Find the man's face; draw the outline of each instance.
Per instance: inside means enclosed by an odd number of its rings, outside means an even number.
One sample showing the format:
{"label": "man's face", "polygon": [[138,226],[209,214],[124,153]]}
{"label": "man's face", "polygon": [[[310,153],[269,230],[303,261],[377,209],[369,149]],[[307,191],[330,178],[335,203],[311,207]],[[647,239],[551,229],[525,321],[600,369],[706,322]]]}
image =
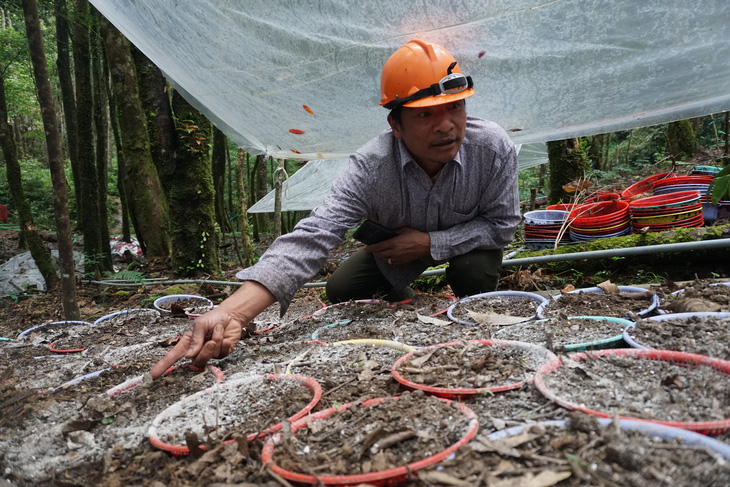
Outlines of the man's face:
{"label": "man's face", "polygon": [[459,150],[464,138],[467,117],[464,100],[459,100],[452,103],[427,107],[409,108],[404,106],[400,125],[389,117],[388,119],[395,137],[403,141],[416,162],[432,177],[442,166],[452,160]]}

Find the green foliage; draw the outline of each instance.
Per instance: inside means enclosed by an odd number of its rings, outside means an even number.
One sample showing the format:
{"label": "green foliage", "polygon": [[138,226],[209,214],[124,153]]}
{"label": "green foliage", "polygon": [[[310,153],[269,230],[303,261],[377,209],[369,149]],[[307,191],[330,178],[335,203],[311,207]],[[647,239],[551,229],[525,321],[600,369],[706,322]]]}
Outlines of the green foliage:
{"label": "green foliage", "polygon": [[109,279],[122,280],[141,283],[145,279],[145,274],[141,272],[129,270],[125,270],[113,274],[109,276]]}
{"label": "green foliage", "polygon": [[[417,289],[422,292],[429,293],[439,292],[444,287],[448,284],[445,274],[435,275],[420,277],[413,281],[411,287]],[[446,268],[448,264],[443,264],[438,266],[427,268],[430,270]]]}
{"label": "green foliage", "polygon": [[[36,226],[42,229],[49,230],[55,228],[55,223],[53,210],[54,206],[53,190],[50,172],[40,161],[34,159],[20,160],[23,187],[24,193],[30,204]],[[0,201],[8,206],[9,213],[15,214],[16,210],[7,183],[6,167],[3,163],[0,167],[0,181],[4,182],[0,186]],[[66,171],[66,176],[69,186],[69,210],[73,218],[76,209],[73,197],[73,177],[72,179],[70,167]]]}
{"label": "green foliage", "polygon": [[716,174],[708,190],[712,196],[712,203],[717,204],[722,198],[730,198],[730,164]]}

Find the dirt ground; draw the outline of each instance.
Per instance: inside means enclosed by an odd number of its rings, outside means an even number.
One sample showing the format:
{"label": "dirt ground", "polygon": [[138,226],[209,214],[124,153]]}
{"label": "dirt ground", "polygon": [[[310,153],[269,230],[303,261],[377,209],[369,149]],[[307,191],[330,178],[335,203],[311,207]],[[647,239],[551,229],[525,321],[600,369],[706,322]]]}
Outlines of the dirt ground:
{"label": "dirt ground", "polygon": [[[637,436],[594,424],[557,432],[539,428],[516,440],[493,440],[487,436],[511,427],[567,418],[571,413],[544,395],[530,379],[537,365],[521,354],[466,345],[465,340],[488,339],[505,327],[487,321],[466,325],[450,322],[443,308],[453,303],[448,288],[420,296],[412,303],[349,305],[325,311],[319,287],[300,291],[283,319],[276,304],[260,315],[232,355],[198,371],[184,363],[154,382],[145,373],[172,346],[189,323],[185,317],[147,316],[112,327],[95,329],[91,323],[115,311],[152,308],[153,299],[172,292],[205,296],[217,304],[236,289],[231,285],[204,285],[116,287],[84,284],[78,287],[83,324],[42,326],[17,337],[31,327],[62,320],[60,297],[53,293],[0,299],[0,343],[0,477],[13,485],[107,486],[261,485],[274,487],[292,485],[291,472],[324,485],[329,475],[374,473],[401,468],[397,481],[408,486],[515,485],[667,485],[668,478],[702,480],[702,485],[728,485],[728,463],[717,460],[730,446],[703,436],[716,451],[690,446]],[[627,360],[583,363],[549,375],[551,391],[580,381],[585,392],[600,384],[606,392],[600,399],[570,396],[573,401],[590,401],[618,416],[635,412],[659,416],[671,405],[672,418],[720,422],[730,417],[726,396],[727,372],[682,369],[673,364],[637,375],[641,380],[629,380],[628,368],[647,364]],[[460,397],[452,405],[419,392],[410,393],[392,374],[393,363],[408,352],[419,350],[408,363],[411,381],[458,387],[481,388],[526,379],[521,388],[494,393],[487,391]],[[663,304],[676,306],[678,283],[652,287]],[[614,316],[633,316],[635,301],[612,300]],[[165,263],[148,263],[142,270],[150,277],[170,277]],[[595,315],[606,306],[593,294],[580,315]],[[441,454],[438,464],[404,468],[405,464]],[[430,356],[426,347],[446,342],[461,343]],[[691,299],[700,299],[708,282],[693,282]],[[617,390],[633,397],[630,405],[611,401]],[[499,316],[523,316],[525,311],[499,308]],[[329,267],[335,267],[348,249],[333,253]],[[657,451],[631,460],[624,451]],[[682,452],[700,455],[680,468]],[[357,484],[374,485],[377,475],[358,479]],[[402,402],[378,401],[393,395],[403,396]],[[268,443],[278,432],[286,433],[278,444]],[[286,372],[310,379],[284,380]],[[287,427],[291,422],[299,432],[292,436]],[[6,244],[4,261],[14,252]],[[706,402],[694,404],[703,391]],[[667,458],[657,452],[680,452]],[[6,232],[2,240],[13,243]]]}

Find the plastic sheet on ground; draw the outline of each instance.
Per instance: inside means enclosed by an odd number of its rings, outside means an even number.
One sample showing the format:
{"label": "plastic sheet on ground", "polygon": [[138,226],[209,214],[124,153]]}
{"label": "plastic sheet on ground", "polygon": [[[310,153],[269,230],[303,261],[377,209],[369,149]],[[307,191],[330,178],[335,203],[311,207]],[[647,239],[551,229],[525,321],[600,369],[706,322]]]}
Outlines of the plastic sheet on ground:
{"label": "plastic sheet on ground", "polygon": [[[0,297],[17,295],[22,294],[29,290],[35,289],[41,291],[45,291],[46,287],[45,282],[38,268],[29,251],[15,256],[0,266]],[[83,255],[78,252],[74,252],[74,258],[77,277],[82,277],[84,272],[83,259]],[[51,254],[54,266],[58,272],[59,268],[58,251],[52,249]]]}

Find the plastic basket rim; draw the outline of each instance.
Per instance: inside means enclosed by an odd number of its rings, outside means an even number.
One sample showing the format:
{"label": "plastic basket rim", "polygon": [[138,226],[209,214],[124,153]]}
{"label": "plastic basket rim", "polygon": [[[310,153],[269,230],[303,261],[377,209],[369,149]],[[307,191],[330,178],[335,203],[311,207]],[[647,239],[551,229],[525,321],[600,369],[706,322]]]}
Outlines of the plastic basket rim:
{"label": "plastic basket rim", "polygon": [[[637,359],[654,360],[671,360],[683,362],[688,362],[711,367],[717,370],[719,366],[727,368],[727,372],[719,370],[723,373],[730,374],[730,362],[722,359],[684,352],[665,350],[627,348],[629,349],[611,349],[571,353],[567,356],[570,360],[579,361],[590,356],[599,357],[617,355],[632,356]],[[562,358],[545,364],[535,372],[534,383],[541,394],[556,404],[569,410],[577,410],[595,416],[606,418],[613,418],[613,414],[593,409],[560,397],[545,386],[542,376],[556,371],[562,364]],[[681,428],[693,431],[709,433],[719,433],[730,429],[730,417],[720,420],[713,421],[689,422],[667,421],[638,418],[630,416],[619,416],[619,419],[623,419],[653,423]]]}
{"label": "plastic basket rim", "polygon": [[[647,321],[659,322],[677,320],[684,320],[694,318],[710,317],[719,318],[730,318],[730,312],[684,312],[682,313],[672,313],[653,316],[644,319]],[[636,322],[631,325],[626,327],[623,332],[624,341],[634,348],[639,349],[655,350],[655,348],[638,342],[631,335],[631,331],[639,326]]]}
{"label": "plastic basket rim", "polygon": [[[378,347],[388,348],[405,353],[409,353],[418,349],[404,343],[391,340],[377,339],[353,339],[329,343],[319,340],[315,340],[315,344],[325,347],[333,346],[333,347],[345,345],[372,345]],[[285,375],[293,374],[292,369],[309,353],[310,349],[305,351],[293,358],[286,367]]]}
{"label": "plastic basket rim", "polygon": [[101,317],[94,321],[93,325],[97,326],[105,320],[109,319],[113,317],[125,314],[131,314],[135,312],[142,311],[151,313],[156,314],[155,319],[161,317],[161,313],[157,310],[152,308],[133,308],[131,309],[127,309],[114,312]]}
{"label": "plastic basket rim", "polygon": [[173,300],[172,303],[179,301],[187,299],[197,299],[203,301],[207,304],[209,304],[211,309],[215,306],[213,302],[209,299],[203,296],[188,294],[175,294],[158,297],[153,303],[153,307],[161,313],[171,314],[171,311],[160,307],[160,304],[172,298],[179,298]]}
{"label": "plastic basket rim", "polygon": [[[314,378],[297,374],[255,374],[228,381],[224,381],[185,397],[170,405],[158,414],[152,421],[147,431],[150,442],[153,446],[178,456],[184,456],[189,454],[189,447],[182,445],[174,445],[166,443],[159,439],[157,433],[157,427],[163,415],[175,405],[192,401],[215,390],[241,384],[269,379],[278,380],[295,380],[311,391],[313,396],[309,403],[301,410],[286,420],[293,422],[305,416],[318,404],[322,394],[321,385]],[[281,422],[259,432],[250,433],[246,437],[249,442],[257,437],[265,437],[281,429],[283,425]],[[227,440],[222,443],[231,443],[236,440]]]}
{"label": "plastic basket rim", "polygon": [[546,363],[558,360],[557,355],[545,348],[535,344],[513,340],[493,339],[475,339],[463,341],[453,341],[427,346],[404,355],[395,361],[390,371],[397,382],[409,389],[418,390],[443,398],[453,399],[457,398],[475,396],[483,394],[502,392],[519,388],[526,383],[531,382],[532,379],[515,382],[500,386],[481,388],[455,388],[437,387],[416,383],[405,379],[397,370],[398,366],[418,352],[422,351],[467,343],[473,343],[485,346],[502,346],[508,348],[518,348],[543,353],[547,359]]}
{"label": "plastic basket rim", "polygon": [[[442,451],[408,464],[381,471],[371,472],[366,474],[317,476],[285,470],[273,461],[273,453],[275,446],[280,440],[282,434],[278,433],[267,440],[262,451],[262,461],[277,474],[289,480],[301,483],[327,485],[355,485],[369,483],[377,485],[407,476],[412,472],[437,463],[445,459],[459,448],[465,445],[475,437],[479,428],[479,420],[475,413],[465,404],[442,398],[436,398],[449,404],[453,402],[464,415],[468,421],[467,430],[463,437]],[[333,414],[340,412],[351,407],[368,406],[383,403],[388,397],[369,399],[360,404],[350,403],[329,408],[310,416],[315,419],[325,419]],[[291,427],[293,432],[307,427],[307,418],[303,418],[292,423]],[[389,398],[399,400],[399,396],[393,396]]]}
{"label": "plastic basket rim", "polygon": [[87,321],[79,320],[57,320],[59,321],[54,321],[34,326],[23,331],[17,335],[16,340],[21,338],[33,331],[37,329],[45,327],[51,325],[66,323],[71,324],[86,325],[93,326],[93,323]]}
{"label": "plastic basket rim", "polygon": [[[464,325],[475,326],[476,322],[470,322],[463,320],[456,319],[453,315],[453,310],[458,305],[469,301],[473,299],[496,297],[516,296],[521,300],[531,299],[538,302],[538,311],[540,305],[545,303],[548,299],[538,294],[524,291],[491,291],[493,292],[480,293],[462,298],[451,304],[447,309],[446,313],[450,320],[456,323]],[[531,317],[525,318],[528,319],[539,318],[540,316],[536,310],[536,314]]]}
{"label": "plastic basket rim", "polygon": [[[606,321],[614,323],[624,324],[624,331],[620,334],[589,342],[571,343],[562,347],[565,352],[579,352],[592,347],[607,348],[611,345],[616,344],[624,338],[624,334],[627,328],[636,322],[623,318],[602,316],[584,315],[568,316],[567,320],[574,319],[590,319],[598,321]],[[495,332],[495,338],[499,339],[498,334],[509,329],[509,328],[553,320],[554,318],[546,318],[527,322],[519,323],[505,327]]]}
{"label": "plastic basket rim", "polygon": [[[653,292],[652,303],[649,307],[635,314],[641,317],[646,316],[659,306],[660,301],[656,292]],[[568,294],[575,294],[581,292],[589,292],[601,294],[606,294],[600,287],[594,286],[596,287],[591,287],[576,289],[568,292]],[[619,285],[618,287],[620,292],[651,292],[650,289],[643,288],[636,286],[625,286]],[[549,304],[557,300],[562,294],[558,294],[553,296],[547,303],[544,303],[538,307],[538,313],[542,315],[542,313]]]}

